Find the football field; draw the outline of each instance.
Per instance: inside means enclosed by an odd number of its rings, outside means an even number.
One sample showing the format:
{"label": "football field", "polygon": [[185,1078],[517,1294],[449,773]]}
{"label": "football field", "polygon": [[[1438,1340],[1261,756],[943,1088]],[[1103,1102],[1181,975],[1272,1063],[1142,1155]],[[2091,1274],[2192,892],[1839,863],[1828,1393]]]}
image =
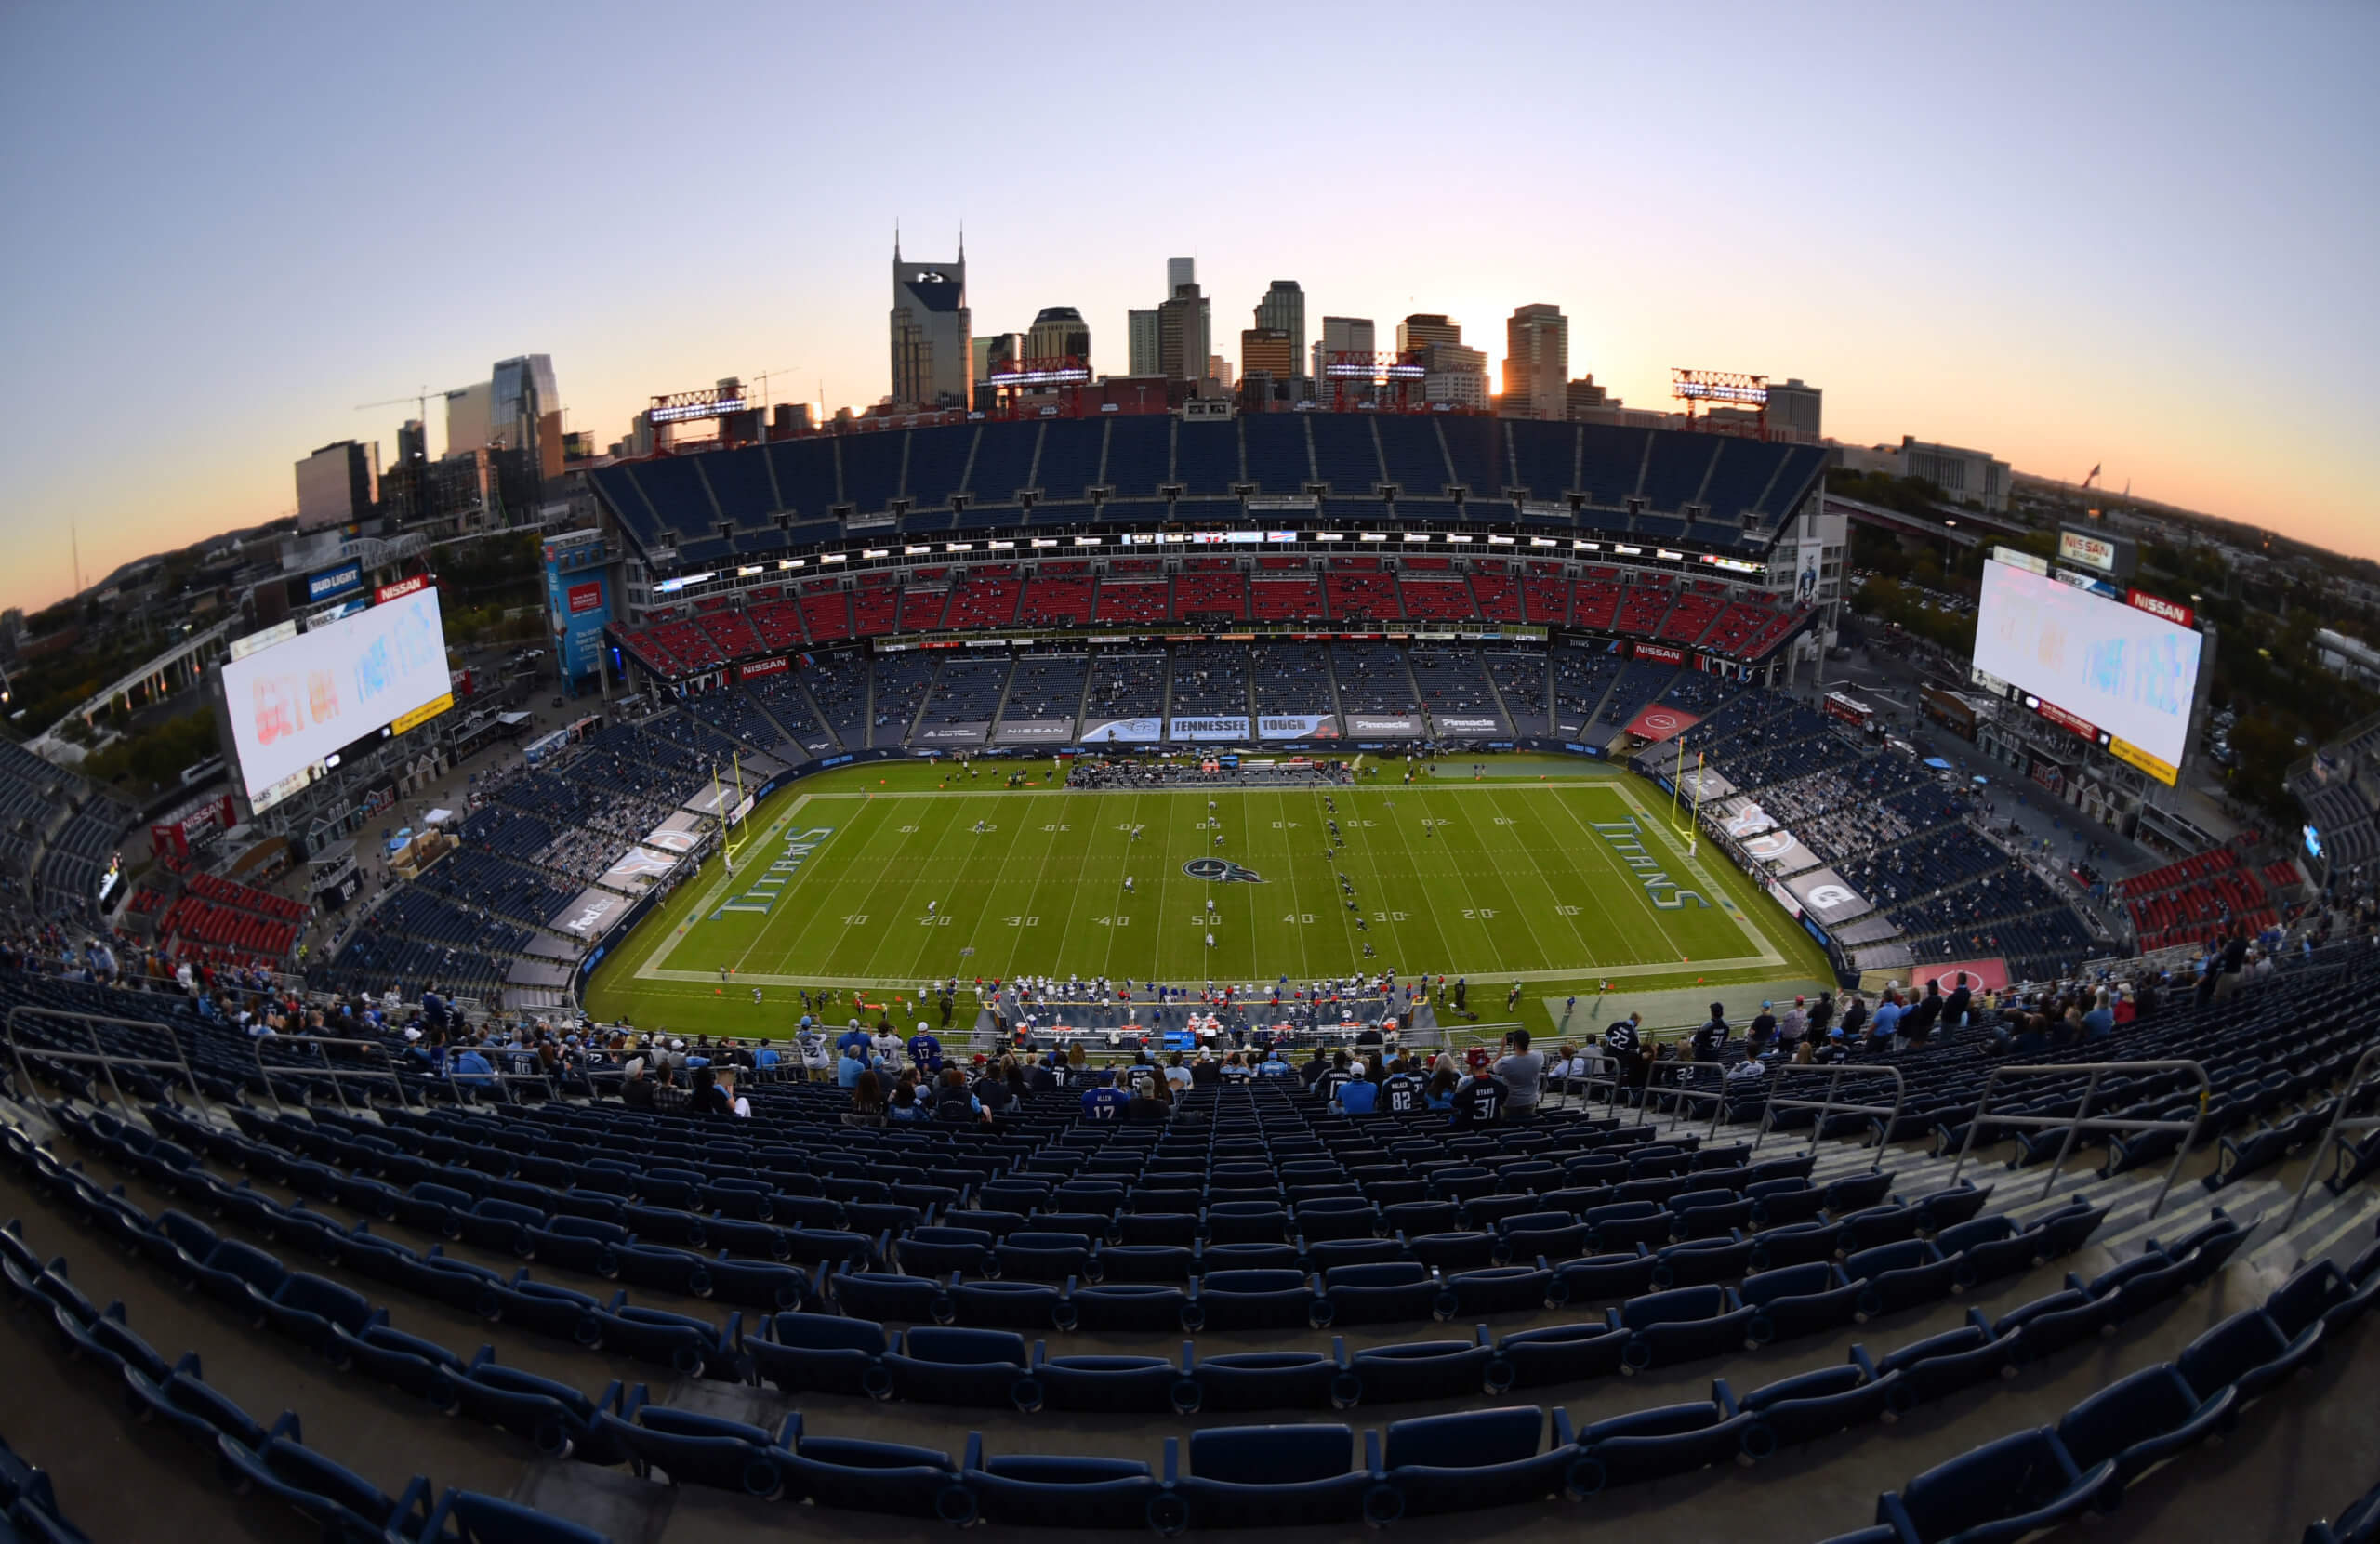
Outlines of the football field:
{"label": "football field", "polygon": [[910,994],[923,982],[1038,974],[1183,984],[1295,983],[1369,971],[1465,976],[1483,994],[1519,981],[1530,996],[1806,973],[1821,957],[1801,930],[1717,853],[1690,854],[1658,789],[1600,768],[1544,778],[1507,767],[1484,781],[1442,776],[1402,786],[1392,773],[1325,791],[1267,788],[1143,792],[1002,786],[1012,764],[987,763],[973,780],[914,764],[853,769],[792,785],[751,818],[732,867],[717,859],[610,954],[587,995],[595,1015],[735,1033],[769,1032],[802,986]]}

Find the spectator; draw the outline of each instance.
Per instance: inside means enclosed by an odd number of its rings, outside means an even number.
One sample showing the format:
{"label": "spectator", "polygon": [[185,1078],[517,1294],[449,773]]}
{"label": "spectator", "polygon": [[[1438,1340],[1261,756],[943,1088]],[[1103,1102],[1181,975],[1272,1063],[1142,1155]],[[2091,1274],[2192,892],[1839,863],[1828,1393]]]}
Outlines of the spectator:
{"label": "spectator", "polygon": [[1517,1029],[1505,1037],[1509,1051],[1493,1065],[1492,1076],[1505,1087],[1511,1115],[1515,1121],[1533,1121],[1537,1115],[1545,1063],[1543,1054],[1531,1050],[1531,1035],[1527,1029]]}
{"label": "spectator", "polygon": [[[880,1077],[873,1070],[863,1067],[854,1081],[849,1085],[853,1090],[852,1107],[844,1118],[845,1125],[862,1124],[872,1125],[879,1123],[885,1115],[886,1102]],[[846,1062],[854,1060],[847,1055]]]}

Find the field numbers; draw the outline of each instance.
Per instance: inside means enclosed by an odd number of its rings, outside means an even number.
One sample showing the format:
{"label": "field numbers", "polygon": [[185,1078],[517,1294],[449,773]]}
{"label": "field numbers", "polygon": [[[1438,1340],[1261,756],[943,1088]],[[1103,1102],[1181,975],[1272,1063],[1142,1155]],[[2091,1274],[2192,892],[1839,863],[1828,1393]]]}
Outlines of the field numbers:
{"label": "field numbers", "polygon": [[1038,927],[1039,919],[1038,916],[1011,915],[1004,919],[1006,924],[1012,928],[1025,928]]}
{"label": "field numbers", "polygon": [[1461,915],[1467,920],[1491,920],[1499,914],[1494,908],[1465,908]]}
{"label": "field numbers", "polygon": [[1123,915],[1116,915],[1112,917],[1103,916],[1094,919],[1094,925],[1118,927],[1130,926],[1130,917]]}
{"label": "field numbers", "polygon": [[1426,827],[1431,826],[1444,827],[1450,826],[1451,821],[1445,819],[1424,818],[1420,824]]}
{"label": "field numbers", "polygon": [[1401,911],[1375,911],[1372,915],[1372,920],[1397,922],[1401,923],[1408,919],[1408,913]]}
{"label": "field numbers", "polygon": [[1311,925],[1316,921],[1316,915],[1311,913],[1292,913],[1284,915],[1282,920],[1285,924],[1297,925]]}
{"label": "field numbers", "polygon": [[916,824],[903,825],[897,828],[900,833],[906,834],[915,834],[919,828]]}
{"label": "field numbers", "polygon": [[1063,823],[1056,824],[1045,824],[1040,828],[1046,833],[1068,832],[1071,828],[1070,824]]}
{"label": "field numbers", "polygon": [[951,918],[945,916],[936,914],[920,917],[917,920],[919,926],[930,927],[950,926]]}
{"label": "field numbers", "polygon": [[1275,820],[1271,825],[1272,829],[1292,829],[1299,828],[1302,823],[1292,821]]}
{"label": "field numbers", "polygon": [[1511,826],[1519,823],[1512,818],[1499,816],[1494,818],[1493,824],[1503,826]]}
{"label": "field numbers", "polygon": [[851,914],[843,917],[841,920],[844,926],[849,927],[866,926],[869,918],[867,914]]}
{"label": "field numbers", "polygon": [[1580,907],[1571,904],[1558,904],[1554,907],[1554,912],[1559,916],[1573,917],[1580,915]]}

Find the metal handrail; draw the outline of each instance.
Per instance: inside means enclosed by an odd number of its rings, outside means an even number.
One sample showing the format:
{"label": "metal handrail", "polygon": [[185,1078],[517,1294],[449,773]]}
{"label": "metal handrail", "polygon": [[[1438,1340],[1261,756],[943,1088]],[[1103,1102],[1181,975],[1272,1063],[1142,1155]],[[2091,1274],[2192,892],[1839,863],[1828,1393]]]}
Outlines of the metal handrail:
{"label": "metal handrail", "polygon": [[[2003,1076],[2071,1075],[2087,1072],[2090,1076],[2072,1116],[2003,1115],[1995,1118],[2001,1125],[2041,1129],[2065,1128],[2068,1132],[2039,1196],[2046,1201],[2080,1133],[2084,1129],[2114,1131],[2177,1130],[2185,1134],[2148,1216],[2155,1218],[2171,1190],[2189,1149],[2188,1135],[2196,1131],[2211,1102],[2212,1083],[2202,1064],[2193,1059],[2170,1060],[2053,1064],[2003,1065],[1993,1068],[1988,1077],[1948,1183],[1954,1186],[1974,1145],[1977,1129],[1985,1123],[1993,1089]],[[2197,1113],[2188,1120],[2130,1120],[2082,1115],[2089,1108],[2103,1076],[2109,1073],[2163,1072],[2187,1071],[2196,1075],[2201,1086]]]}
{"label": "metal handrail", "polygon": [[516,1104],[521,1102],[512,1090],[515,1083],[534,1083],[543,1087],[548,1103],[558,1102],[559,1099],[552,1076],[543,1072],[524,1073],[494,1068],[487,1074],[456,1075],[450,1057],[443,1079],[452,1089],[492,1090],[507,1104]]}
{"label": "metal handrail", "polygon": [[[36,1046],[33,1053],[56,1062],[99,1065],[105,1074],[120,1110],[131,1109],[114,1075],[118,1066],[180,1072],[185,1085],[204,1108],[212,1109],[173,1027],[161,1022],[93,1014],[28,1004],[10,1009],[4,1024],[20,1086],[29,1090],[32,1080],[19,1030],[20,1018],[53,1019],[78,1024],[89,1035],[93,1049],[86,1053]],[[103,1024],[165,1034],[176,1053],[173,1061],[126,1055],[106,1050],[97,1031]]]}
{"label": "metal handrail", "polygon": [[[285,1111],[273,1085],[272,1071],[311,1077],[328,1076],[343,1108],[349,1107],[341,1079],[386,1080],[395,1086],[402,1108],[413,1107],[405,1084],[384,1041],[311,1035],[275,1035],[256,1037],[252,1043],[258,1075],[278,1114]],[[312,1047],[320,1056],[321,1065],[286,1065],[271,1070],[265,1065],[265,1052],[268,1047]],[[331,1063],[330,1047],[358,1048],[379,1053],[380,1068],[341,1068]]]}
{"label": "metal handrail", "polygon": [[[1890,1138],[1905,1102],[1907,1082],[1899,1069],[1889,1064],[1845,1062],[1835,1064],[1783,1064],[1771,1069],[1762,1081],[1768,1083],[1768,1097],[1764,1104],[1751,1150],[1755,1153],[1770,1129],[1775,1110],[1813,1108],[1820,1112],[1812,1125],[1810,1149],[1815,1154],[1832,1113],[1861,1114],[1884,1116],[1884,1137]],[[1840,1081],[1847,1076],[1890,1076],[1897,1086],[1895,1099],[1890,1106],[1837,1102]],[[1780,1100],[1776,1095],[1777,1080],[1787,1075],[1823,1075],[1830,1078],[1824,1100],[1795,1099]],[[1880,1170],[1886,1142],[1879,1139],[1871,1172]]]}
{"label": "metal handrail", "polygon": [[2293,1202],[2280,1227],[2284,1233],[2299,1212],[2325,1157],[2333,1153],[2334,1145],[2353,1146],[2347,1139],[2352,1134],[2380,1128],[2380,1115],[2348,1118],[2347,1110],[2367,1070],[2380,1056],[2380,1043],[2367,1048],[2355,1063],[2338,1098],[2333,1119],[2311,1155]]}

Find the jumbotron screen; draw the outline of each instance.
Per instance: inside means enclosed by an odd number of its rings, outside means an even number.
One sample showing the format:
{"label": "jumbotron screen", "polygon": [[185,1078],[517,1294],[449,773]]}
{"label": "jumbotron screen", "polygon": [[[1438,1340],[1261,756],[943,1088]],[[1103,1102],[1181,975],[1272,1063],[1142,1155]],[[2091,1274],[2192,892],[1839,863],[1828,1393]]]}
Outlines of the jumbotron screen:
{"label": "jumbotron screen", "polygon": [[331,756],[385,729],[401,733],[453,706],[437,589],[425,587],[225,665],[222,674],[226,708],[241,775],[252,810],[262,811],[300,790],[327,769]]}
{"label": "jumbotron screen", "polygon": [[2037,710],[2065,728],[2106,744],[2110,753],[2172,785],[2184,757],[2202,659],[2203,637],[2189,626],[2187,608],[2138,592],[2120,600],[1996,560],[1987,560],[1981,589],[1974,666],[2038,700]]}

